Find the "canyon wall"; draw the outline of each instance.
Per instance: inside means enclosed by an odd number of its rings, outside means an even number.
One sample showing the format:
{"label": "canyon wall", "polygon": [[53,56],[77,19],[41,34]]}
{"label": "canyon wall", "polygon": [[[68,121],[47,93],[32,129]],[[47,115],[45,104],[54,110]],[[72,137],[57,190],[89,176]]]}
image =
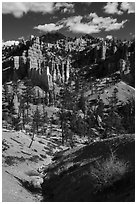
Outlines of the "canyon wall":
{"label": "canyon wall", "polygon": [[49,53],[50,55],[50,60],[47,60],[44,56],[41,50],[41,45],[39,39],[39,37],[35,37],[37,38],[32,40],[31,46],[29,46],[28,50],[23,50],[21,56],[13,56],[3,61],[2,65],[3,71],[2,75],[3,77],[3,84],[7,81],[14,80],[17,76],[17,78],[21,79],[27,76],[32,80],[33,84],[40,87],[46,91],[47,92],[53,89],[53,83],[57,81],[61,83],[67,81],[69,77],[70,61],[69,59],[65,60],[61,58],[61,59],[55,56],[51,53]]}

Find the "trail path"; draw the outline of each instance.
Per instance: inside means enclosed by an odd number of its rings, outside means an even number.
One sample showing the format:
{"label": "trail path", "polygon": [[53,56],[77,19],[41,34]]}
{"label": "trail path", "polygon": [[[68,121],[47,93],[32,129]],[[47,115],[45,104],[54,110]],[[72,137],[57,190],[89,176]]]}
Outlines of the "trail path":
{"label": "trail path", "polygon": [[23,187],[20,181],[26,181],[30,182],[36,179],[37,178],[41,178],[40,174],[37,170],[43,165],[48,165],[51,161],[52,156],[55,152],[60,150],[64,148],[63,147],[59,147],[59,145],[52,140],[43,136],[38,138],[37,136],[30,149],[29,146],[31,140],[30,136],[22,132],[8,131],[3,129],[2,140],[3,138],[3,143],[2,148],[3,146],[2,163],[3,167],[2,168],[2,201],[5,202],[37,202],[41,200],[41,196],[38,194],[33,194],[31,193]]}

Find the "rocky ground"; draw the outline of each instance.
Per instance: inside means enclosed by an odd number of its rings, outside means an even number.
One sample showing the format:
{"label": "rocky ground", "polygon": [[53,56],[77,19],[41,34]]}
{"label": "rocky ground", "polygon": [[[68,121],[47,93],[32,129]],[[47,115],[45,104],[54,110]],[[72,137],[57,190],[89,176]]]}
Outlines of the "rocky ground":
{"label": "rocky ground", "polygon": [[[51,137],[50,139],[43,136],[39,137],[35,137],[34,141],[30,149],[29,146],[31,141],[31,137],[26,133],[21,131],[17,132],[12,130],[3,129],[2,139],[2,148],[3,152],[2,156],[2,165],[3,163],[2,172],[2,202],[31,202],[38,201],[42,198],[39,193],[41,189],[40,185],[43,180],[42,175],[38,170],[43,164],[47,165],[51,162],[52,156],[55,152],[68,148],[63,146],[62,147],[60,140],[56,140],[56,136]],[[36,194],[32,194],[32,187],[37,189]],[[29,190],[27,190],[22,186],[26,186]],[[29,188],[31,188],[30,193]]]}
{"label": "rocky ground", "polygon": [[79,147],[66,151],[62,154],[58,153],[53,159],[53,163],[47,167],[43,169],[45,176],[44,181],[42,185],[42,190],[44,198],[44,201],[59,202],[134,202],[135,198],[135,144],[134,135],[128,134],[130,135],[119,135],[119,136],[90,143],[90,144],[83,147]]}
{"label": "rocky ground", "polygon": [[[3,128],[3,133],[2,148],[3,152],[2,163],[3,164],[2,171],[2,202],[33,202],[50,201],[54,202],[59,201],[102,201],[134,201],[134,158],[135,154],[134,145],[134,135],[121,135],[117,137],[104,140],[94,141],[87,145],[78,143],[76,147],[72,149],[61,145],[61,139],[59,136],[60,129],[56,128],[56,135],[55,133],[50,137],[44,135],[35,137],[34,141],[30,149],[29,147],[31,140],[30,134],[20,131],[7,130]],[[95,185],[90,185],[92,180],[92,184],[96,184],[96,180],[91,176],[91,172],[98,173],[93,167],[99,161],[103,162],[112,153],[119,159],[118,163],[114,161],[115,166],[114,167],[120,164],[120,175],[125,171],[125,164],[128,171],[126,169],[126,179],[122,175],[122,180],[120,177],[120,182],[116,179],[114,186],[115,187],[109,186],[110,192],[103,187],[103,190],[96,194]],[[122,171],[121,168],[121,163],[119,161],[126,162],[122,164]],[[117,188],[122,190],[120,192],[116,191]]]}

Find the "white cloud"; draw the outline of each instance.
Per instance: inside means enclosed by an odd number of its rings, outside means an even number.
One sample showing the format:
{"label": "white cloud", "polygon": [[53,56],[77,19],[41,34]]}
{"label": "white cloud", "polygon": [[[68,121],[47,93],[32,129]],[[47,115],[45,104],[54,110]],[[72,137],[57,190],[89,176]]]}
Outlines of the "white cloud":
{"label": "white cloud", "polygon": [[77,15],[79,16],[74,16],[66,18],[57,22],[56,24],[54,23],[47,24],[43,25],[39,25],[33,28],[46,32],[48,32],[60,30],[62,28],[68,28],[69,31],[76,33],[83,33],[87,34],[98,33],[102,31],[105,31],[118,30],[124,27],[124,25],[127,21],[128,20],[124,20],[120,22],[117,21],[117,18],[107,17],[100,17],[95,13],[90,13],[89,15],[83,16]]}
{"label": "white cloud", "polygon": [[120,4],[117,2],[108,2],[104,7],[104,9],[105,13],[110,14],[116,14],[120,15],[127,11],[129,13],[127,14],[134,13],[135,13],[135,2],[123,2]]}
{"label": "white cloud", "polygon": [[62,2],[58,2],[56,3],[55,4],[55,9],[57,10],[61,10],[61,12],[66,13],[74,13],[74,4],[70,3]]}
{"label": "white cloud", "polygon": [[70,17],[64,20],[61,21],[66,24],[67,27],[71,27],[72,25],[80,23],[83,18],[82,16],[72,16],[74,17]]}
{"label": "white cloud", "polygon": [[106,27],[105,31],[119,30],[119,29],[124,27],[124,25],[127,21],[128,20],[124,20],[120,23],[114,22],[116,23],[111,24],[107,27]]}
{"label": "white cloud", "polygon": [[62,3],[46,2],[3,2],[2,5],[2,13],[5,14],[11,14],[15,16],[13,17],[19,18],[23,16],[25,14],[30,11],[33,12],[37,13],[40,12],[43,14],[49,13],[53,13],[54,11],[59,10],[62,12],[67,13],[65,12],[72,13],[74,12],[74,4],[70,3],[60,2]]}
{"label": "white cloud", "polygon": [[135,13],[135,2],[122,2],[121,5],[121,10],[126,11],[129,13],[127,14],[134,13]]}
{"label": "white cloud", "polygon": [[35,12],[40,12],[44,14],[47,13],[52,13],[54,10],[54,3],[52,2],[45,2],[47,3],[40,2],[36,3],[38,2],[3,2],[2,5],[2,13],[5,14],[11,14],[18,18],[22,17],[23,15],[24,14],[30,11]]}
{"label": "white cloud", "polygon": [[72,16],[74,17],[70,17],[62,21],[64,24],[64,26],[68,27],[69,30],[75,33],[85,33],[89,34],[92,33],[96,33],[100,32],[100,29],[99,31],[98,26],[90,24],[90,21],[89,23],[85,23],[81,22],[83,18],[82,16]]}
{"label": "white cloud", "polygon": [[86,17],[90,19],[93,18],[97,17],[97,15],[94,11],[94,13],[91,13]]}
{"label": "white cloud", "polygon": [[116,14],[120,15],[124,13],[120,10],[118,10],[118,2],[108,2],[104,7],[104,9],[105,13],[112,14]]}
{"label": "white cloud", "polygon": [[74,32],[77,33],[84,33],[88,34],[95,33],[99,33],[100,31],[99,27],[95,25],[88,24],[84,23],[78,23],[80,24],[75,24],[74,28],[73,26],[69,27],[69,30]]}
{"label": "white cloud", "polygon": [[23,3],[21,3],[15,2],[17,3],[10,2],[6,3],[8,2],[3,2],[2,5],[2,13],[5,14],[10,14],[10,13],[14,15],[16,17],[20,17],[24,14],[22,13],[26,13],[28,9],[27,9]]}
{"label": "white cloud", "polygon": [[53,23],[49,23],[51,24],[39,25],[34,27],[34,29],[38,29],[38,30],[46,32],[50,32],[59,30],[64,26],[62,25],[57,25]]}
{"label": "white cloud", "polygon": [[88,18],[93,20],[90,22],[94,24],[94,25],[98,25],[99,29],[104,29],[105,31],[118,30],[121,28],[123,28],[124,24],[128,21],[126,20],[121,21],[123,22],[118,23],[116,18],[108,17],[100,17],[95,13],[90,13]]}
{"label": "white cloud", "polygon": [[30,11],[37,12],[42,12],[43,14],[48,13],[52,13],[54,9],[53,4],[53,2],[49,2],[43,3],[44,2],[39,2],[35,3],[37,2],[33,3],[32,2],[28,3],[30,4],[30,9],[29,7]]}
{"label": "white cloud", "polygon": [[[119,23],[115,17],[115,19],[110,17],[100,17],[95,13],[90,13],[90,14],[84,17],[80,16],[81,15],[77,16],[70,17],[59,22],[61,23],[71,31],[75,33],[84,33],[89,34],[94,33],[98,33],[103,30],[108,31],[115,30],[119,30],[119,29],[124,27],[124,25],[127,21],[128,20],[123,20],[123,21]],[[86,22],[83,21],[86,20]]]}
{"label": "white cloud", "polygon": [[[88,33],[86,34],[94,33],[98,33],[103,30],[108,31],[115,30],[119,30],[119,29],[124,27],[124,25],[127,21],[128,20],[124,20],[121,22],[117,22],[117,20],[116,18],[108,17],[100,17],[95,13],[90,13],[90,14],[84,17],[80,16],[76,16],[70,17],[67,19],[63,20],[64,23],[66,27],[68,27],[70,31],[78,33]],[[86,22],[85,23],[82,21],[86,20]]]}
{"label": "white cloud", "polygon": [[97,24],[99,27],[104,28],[108,27],[110,24],[113,24],[117,22],[117,19],[116,18],[114,19],[110,17],[100,17],[95,13],[90,13],[89,18],[93,20],[92,21],[93,24]]}
{"label": "white cloud", "polygon": [[19,41],[16,41],[12,40],[10,41],[2,42],[2,46],[10,46],[15,44],[16,45],[20,44],[19,43]]}

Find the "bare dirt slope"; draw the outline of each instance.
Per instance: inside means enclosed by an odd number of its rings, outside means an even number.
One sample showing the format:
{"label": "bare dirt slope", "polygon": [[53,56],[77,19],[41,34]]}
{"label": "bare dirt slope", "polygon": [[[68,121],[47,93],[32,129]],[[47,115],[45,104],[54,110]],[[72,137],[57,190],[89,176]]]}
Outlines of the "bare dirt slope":
{"label": "bare dirt slope", "polygon": [[[100,97],[103,101],[105,105],[108,105],[109,99],[109,98],[112,97],[113,92],[114,94],[114,89],[116,88],[118,92],[117,93],[118,102],[119,106],[121,104],[125,104],[132,99],[135,98],[135,89],[131,86],[122,81],[116,82],[118,83],[113,84],[113,81],[109,82],[109,84],[106,84],[106,81],[107,79],[112,80],[111,78],[105,78],[101,80],[100,80],[97,85],[98,86],[97,88],[98,92],[99,90],[103,90],[103,93],[100,94]],[[90,90],[86,92],[85,95],[86,96],[88,97],[88,100],[92,100],[96,98],[97,98],[97,94],[91,94],[91,92]]]}
{"label": "bare dirt slope", "polygon": [[3,168],[2,177],[2,202],[34,202],[38,201],[38,198],[35,197],[25,189],[22,187],[18,180],[14,179],[16,178],[11,175],[12,174],[7,173],[5,168]]}
{"label": "bare dirt slope", "polygon": [[42,181],[42,176],[40,172],[37,170],[44,164],[49,164],[51,161],[52,156],[54,152],[58,151],[63,149],[63,147],[58,145],[57,142],[55,144],[54,140],[44,137],[46,136],[36,137],[31,147],[30,149],[29,147],[29,143],[30,145],[31,140],[30,136],[20,131],[20,132],[4,130],[3,128],[2,143],[3,154],[2,161],[3,165],[2,170],[2,201],[5,202],[31,202],[38,201],[42,198],[38,195],[32,194],[28,191],[22,186],[22,182],[25,183],[33,183],[38,189],[40,188],[40,184]]}

